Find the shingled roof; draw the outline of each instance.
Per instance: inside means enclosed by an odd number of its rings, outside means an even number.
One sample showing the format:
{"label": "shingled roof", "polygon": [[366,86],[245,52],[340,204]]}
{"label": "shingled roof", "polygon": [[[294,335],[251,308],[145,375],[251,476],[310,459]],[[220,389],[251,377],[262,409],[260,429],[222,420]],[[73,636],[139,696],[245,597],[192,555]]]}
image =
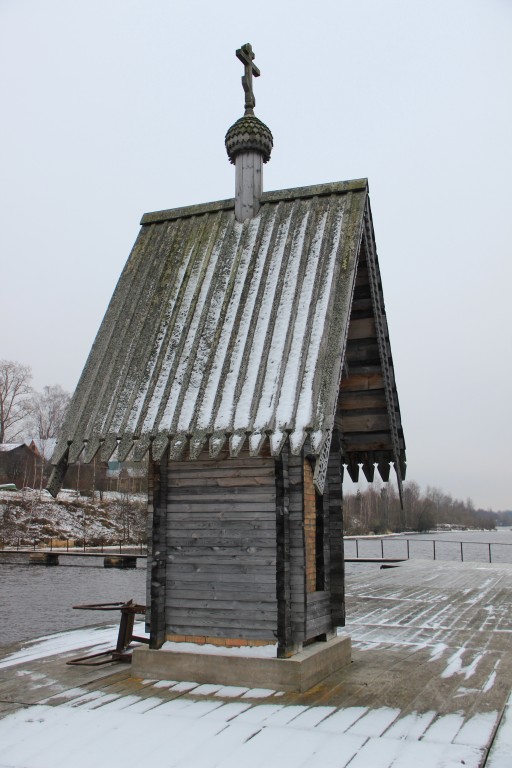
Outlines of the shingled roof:
{"label": "shingled roof", "polygon": [[77,388],[53,460],[57,466],[50,488],[55,493],[68,462],[91,461],[97,453],[106,461],[117,447],[119,459],[141,460],[150,448],[157,461],[169,445],[170,459],[195,458],[208,442],[211,456],[216,456],[228,441],[231,455],[236,455],[247,441],[252,455],[258,455],[267,440],[273,455],[278,455],[287,440],[293,453],[299,453],[306,442],[310,452],[319,456],[335,425],[342,427],[344,459],[354,477],[361,462],[368,477],[377,463],[383,476],[389,473],[389,461],[394,462],[400,477],[405,471],[405,451],[370,212],[367,181],[362,180],[263,193],[259,215],[240,224],[235,218],[233,200],[147,214],[141,219],[142,228],[118,283]]}

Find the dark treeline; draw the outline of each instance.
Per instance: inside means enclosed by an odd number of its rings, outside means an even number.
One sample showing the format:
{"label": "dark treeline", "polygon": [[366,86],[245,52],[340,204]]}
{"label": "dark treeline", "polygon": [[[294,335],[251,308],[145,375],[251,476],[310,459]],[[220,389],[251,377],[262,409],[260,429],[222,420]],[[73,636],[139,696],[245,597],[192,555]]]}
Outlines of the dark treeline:
{"label": "dark treeline", "polygon": [[358,534],[409,531],[426,531],[445,526],[455,526],[464,528],[493,529],[498,525],[507,524],[507,512],[499,513],[481,509],[476,509],[471,499],[464,501],[456,499],[439,489],[429,486],[423,494],[417,482],[412,481],[404,483],[403,494],[403,508],[401,508],[398,491],[392,484],[382,485],[375,483],[362,492],[358,490],[356,494],[346,494],[344,500],[345,534]]}

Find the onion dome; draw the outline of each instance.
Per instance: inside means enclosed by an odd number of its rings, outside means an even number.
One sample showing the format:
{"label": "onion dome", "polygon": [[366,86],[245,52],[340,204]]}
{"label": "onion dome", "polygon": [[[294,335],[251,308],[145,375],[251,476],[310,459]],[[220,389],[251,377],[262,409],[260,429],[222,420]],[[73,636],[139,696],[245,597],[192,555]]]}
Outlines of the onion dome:
{"label": "onion dome", "polygon": [[272,133],[266,125],[254,115],[244,115],[231,126],[227,132],[225,138],[225,144],[227,153],[231,163],[235,164],[237,155],[241,152],[246,151],[257,151],[262,154],[265,164],[270,159],[273,143]]}

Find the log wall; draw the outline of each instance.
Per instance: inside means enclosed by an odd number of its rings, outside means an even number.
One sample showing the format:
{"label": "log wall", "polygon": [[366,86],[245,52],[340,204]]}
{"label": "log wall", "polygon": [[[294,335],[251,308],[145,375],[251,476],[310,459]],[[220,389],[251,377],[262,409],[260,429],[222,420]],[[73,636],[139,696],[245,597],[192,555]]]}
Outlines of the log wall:
{"label": "log wall", "polygon": [[[195,461],[168,462],[167,457],[150,468],[150,539],[148,557],[148,598],[152,647],[159,647],[165,639],[188,639],[197,642],[278,642],[278,656],[288,656],[299,650],[305,642],[328,636],[336,626],[344,624],[344,585],[340,443],[335,433],[332,443],[324,495],[313,500],[309,498],[311,469],[304,454],[292,457],[286,445],[278,459],[268,456],[252,457],[242,452],[238,458],[229,458],[227,452],[212,460],[206,452]],[[311,517],[316,505],[316,521]]]}
{"label": "log wall", "polygon": [[275,460],[270,457],[251,457],[243,452],[238,458],[229,458],[227,453],[212,461],[206,452],[196,461],[173,462],[169,465],[167,495],[166,632],[168,636],[181,636],[254,639],[275,642],[277,635],[276,563],[276,501]]}

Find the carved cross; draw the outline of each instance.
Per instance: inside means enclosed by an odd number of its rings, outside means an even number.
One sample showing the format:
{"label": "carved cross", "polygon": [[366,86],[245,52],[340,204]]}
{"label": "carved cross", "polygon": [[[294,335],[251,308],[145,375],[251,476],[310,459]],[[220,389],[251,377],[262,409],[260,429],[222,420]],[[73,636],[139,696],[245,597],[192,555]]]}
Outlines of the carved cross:
{"label": "carved cross", "polygon": [[246,43],[241,48],[236,50],[236,56],[244,65],[245,73],[242,77],[242,83],[245,94],[245,115],[254,115],[253,111],[256,103],[253,90],[252,81],[252,76],[256,77],[260,76],[260,71],[253,62],[255,56],[250,43]]}

